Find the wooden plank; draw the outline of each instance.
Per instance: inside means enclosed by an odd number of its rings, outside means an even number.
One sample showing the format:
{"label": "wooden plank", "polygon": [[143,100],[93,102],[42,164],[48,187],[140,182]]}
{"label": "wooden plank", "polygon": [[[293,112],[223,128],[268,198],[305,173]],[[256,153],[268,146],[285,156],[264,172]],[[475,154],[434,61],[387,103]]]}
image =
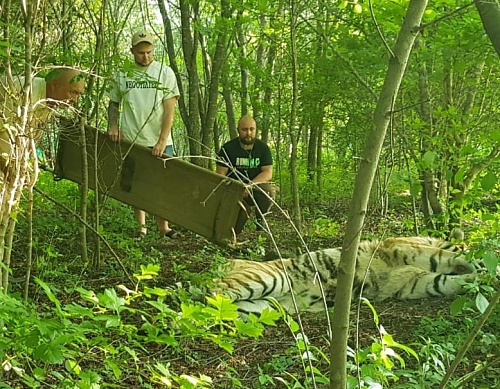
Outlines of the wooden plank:
{"label": "wooden plank", "polygon": [[[234,240],[234,228],[240,214],[244,212],[241,205],[245,189],[241,182],[227,178],[183,160],[169,157],[157,158],[151,155],[152,150],[125,142],[111,142],[106,134],[90,126],[85,126],[86,154],[88,161],[89,188],[96,190],[96,180],[98,184],[98,191],[132,206],[142,209],[151,214],[159,216],[198,234],[218,244],[226,245]],[[68,179],[79,184],[83,183],[82,143],[78,127],[69,126],[61,131],[54,173],[57,178]]]}

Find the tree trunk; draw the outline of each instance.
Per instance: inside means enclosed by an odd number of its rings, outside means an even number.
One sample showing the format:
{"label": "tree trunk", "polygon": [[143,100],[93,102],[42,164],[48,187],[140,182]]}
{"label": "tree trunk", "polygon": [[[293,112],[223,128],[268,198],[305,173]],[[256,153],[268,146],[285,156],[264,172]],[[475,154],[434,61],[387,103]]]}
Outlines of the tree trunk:
{"label": "tree trunk", "polygon": [[337,293],[335,299],[335,309],[331,321],[332,325],[331,354],[330,387],[336,389],[345,389],[347,385],[347,345],[350,307],[357,252],[371,189],[384,139],[391,115],[390,110],[397,95],[418,30],[427,2],[420,0],[410,0],[407,12],[393,52],[373,118],[373,125],[366,138],[360,167],[356,177],[354,195],[350,208],[341,258],[338,268],[338,276]]}
{"label": "tree trunk", "polygon": [[164,0],[158,0],[158,4],[159,8],[162,18],[163,23],[166,42],[167,53],[169,60],[169,65],[175,73],[180,94],[178,102],[178,106],[180,113],[182,119],[184,123],[188,123],[189,114],[188,110],[186,106],[185,97],[184,86],[181,78],[181,74],[176,62],[177,55],[174,44],[174,39],[172,29],[171,21],[168,15]]}
{"label": "tree trunk", "polygon": [[475,4],[477,9],[479,13],[485,30],[493,46],[499,57],[500,57],[500,4],[498,0],[475,0]]}
{"label": "tree trunk", "polygon": [[292,96],[289,127],[289,130],[291,146],[290,165],[291,184],[293,219],[295,225],[298,231],[301,231],[301,226],[302,222],[301,218],[300,201],[298,186],[297,163],[297,159],[299,132],[299,128],[297,124],[298,92],[297,69],[296,29],[297,27],[297,17],[294,0],[291,2],[290,19],[290,39],[291,61],[292,91]]}
{"label": "tree trunk", "polygon": [[[13,237],[16,223],[16,219],[10,216],[17,212],[24,188],[28,179],[34,186],[37,176],[37,168],[36,157],[33,166],[33,175],[29,177],[30,161],[34,155],[35,151],[33,140],[34,133],[30,126],[32,113],[30,106],[30,93],[32,78],[32,34],[33,18],[36,13],[38,4],[34,2],[28,2],[22,10],[24,29],[24,46],[25,50],[24,65],[24,72],[25,82],[23,88],[22,95],[18,101],[12,102],[14,111],[8,112],[0,111],[0,131],[5,131],[8,135],[6,139],[10,142],[10,148],[6,166],[2,166],[2,171],[0,175],[0,291],[8,291],[8,270],[10,265]],[[8,91],[1,90],[0,94],[7,100],[13,98]],[[1,109],[8,110],[8,106],[4,100]],[[4,127],[4,123],[9,125]]]}
{"label": "tree trunk", "polygon": [[[232,139],[238,137],[237,126],[237,121],[235,113],[234,104],[228,78],[223,77],[222,81],[223,85],[223,95],[225,104],[227,120],[229,129],[230,138]],[[220,143],[218,147],[216,143],[215,151],[220,149]]]}
{"label": "tree trunk", "polygon": [[[252,89],[250,93],[250,97],[253,111],[253,117],[257,123],[261,123],[262,105],[262,95],[263,73],[258,72],[254,77],[254,81]],[[265,55],[268,44],[267,40],[260,37],[256,50],[256,64],[259,69],[265,69]],[[259,19],[260,31],[266,31],[268,23],[267,20],[267,16],[263,15],[260,15]]]}
{"label": "tree trunk", "polygon": [[[227,26],[231,17],[231,9],[229,0],[221,0],[221,21],[219,22],[218,35],[215,47],[215,51],[211,59],[211,69],[208,73],[210,77],[208,85],[208,92],[205,96],[206,101],[205,106],[207,107],[202,125],[202,155],[208,157],[212,155],[212,137],[218,108],[219,84],[222,72],[226,59],[227,48],[229,40],[229,33],[227,28],[222,26]],[[208,167],[209,159],[203,159],[203,166]]]}
{"label": "tree trunk", "polygon": [[[266,73],[269,78],[268,78],[264,88],[263,105],[265,107],[270,107],[274,93],[274,83],[269,80],[274,80],[275,74],[276,50],[276,44],[274,40],[268,48],[266,64]],[[262,142],[268,143],[269,136],[270,130],[270,110],[264,108],[262,115],[261,123],[258,125],[261,129],[260,134]]]}
{"label": "tree trunk", "polygon": [[[246,42],[245,38],[246,34],[242,31],[242,23],[238,21],[237,26],[236,37],[236,43],[240,51],[240,59],[239,63],[241,80],[240,78],[240,97],[241,115],[249,114],[248,109],[249,97],[248,93],[249,79],[248,69],[246,63],[245,65],[245,60],[247,56],[246,49]],[[241,20],[242,16],[241,11],[240,11],[237,18]]]}
{"label": "tree trunk", "polygon": [[[201,155],[201,131],[200,110],[202,106],[200,99],[200,82],[197,63],[197,43],[198,41],[196,29],[191,32],[191,26],[197,24],[192,21],[198,19],[198,3],[185,0],[180,0],[182,44],[184,59],[188,75],[188,110],[185,122],[187,129],[189,148],[192,162],[197,165],[203,166],[202,158],[198,157]],[[193,9],[193,16],[191,13],[191,6]]]}

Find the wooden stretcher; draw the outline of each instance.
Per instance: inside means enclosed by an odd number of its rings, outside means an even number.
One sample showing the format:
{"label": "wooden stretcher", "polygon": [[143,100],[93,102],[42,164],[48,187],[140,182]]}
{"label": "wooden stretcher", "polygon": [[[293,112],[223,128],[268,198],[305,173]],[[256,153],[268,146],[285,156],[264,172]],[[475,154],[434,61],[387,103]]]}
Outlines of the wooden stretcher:
{"label": "wooden stretcher", "polygon": [[[228,178],[183,160],[164,155],[164,159],[151,156],[152,150],[123,141],[119,142],[111,142],[106,134],[91,126],[84,126],[84,138],[79,126],[67,126],[61,130],[54,172],[56,178],[67,179],[79,184],[83,183],[84,159],[87,159],[89,188],[162,218],[196,233],[217,244],[226,245],[235,241],[234,228],[238,219],[244,217],[244,210],[241,204],[245,189],[241,182]],[[83,139],[85,139],[86,149],[85,158],[82,150]]]}

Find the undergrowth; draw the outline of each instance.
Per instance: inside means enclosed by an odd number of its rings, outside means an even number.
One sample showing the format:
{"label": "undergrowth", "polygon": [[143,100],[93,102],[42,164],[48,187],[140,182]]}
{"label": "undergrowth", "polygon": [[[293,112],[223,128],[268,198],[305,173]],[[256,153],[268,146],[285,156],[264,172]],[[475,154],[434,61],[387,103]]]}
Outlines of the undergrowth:
{"label": "undergrowth", "polygon": [[[102,265],[98,270],[92,262],[96,245],[89,244],[91,262],[83,263],[80,256],[79,227],[77,220],[42,196],[37,196],[34,221],[33,268],[34,282],[30,283],[28,300],[21,298],[22,283],[13,283],[8,294],[0,294],[0,388],[99,388],[108,387],[131,388],[320,388],[329,386],[329,346],[325,319],[307,317],[305,322],[278,310],[242,320],[237,313],[237,307],[228,300],[219,296],[205,299],[202,291],[194,300],[193,289],[178,287],[177,283],[205,286],[218,274],[219,267],[232,254],[202,239],[188,236],[187,242],[162,242],[152,233],[140,245],[132,239],[135,226],[131,209],[118,202],[109,199],[102,210],[100,232],[110,243],[118,255],[118,260],[102,249]],[[353,321],[361,333],[373,330],[360,344],[350,342],[349,360],[349,388],[422,388],[437,387],[467,336],[472,330],[497,289],[497,219],[490,217],[485,229],[472,231],[470,259],[481,261],[486,270],[479,281],[468,286],[469,293],[451,302],[447,313],[423,317],[402,341],[387,331],[384,319],[368,301],[363,305],[368,308],[369,323]],[[475,339],[449,383],[449,388],[472,388],[495,387],[499,384],[498,333],[500,317],[498,309],[479,330]],[[308,241],[323,246],[337,242],[345,220],[329,218],[328,204],[318,204],[305,233]],[[26,223],[25,215],[21,209],[13,254],[12,277],[21,279],[25,271]],[[76,212],[79,193],[71,183],[55,183],[43,177],[36,186],[48,191]],[[396,235],[410,230],[404,218],[394,212],[370,231],[374,237],[382,233],[381,229],[392,226]],[[252,236],[254,244],[246,254],[258,260],[271,249],[271,240],[264,235]],[[271,219],[270,223],[283,243],[290,234],[287,228],[279,226],[280,219]],[[133,283],[125,277],[123,268],[133,275]],[[296,247],[291,244],[282,250],[296,251]],[[149,219],[153,231],[155,222]],[[253,234],[251,222],[247,228]]]}

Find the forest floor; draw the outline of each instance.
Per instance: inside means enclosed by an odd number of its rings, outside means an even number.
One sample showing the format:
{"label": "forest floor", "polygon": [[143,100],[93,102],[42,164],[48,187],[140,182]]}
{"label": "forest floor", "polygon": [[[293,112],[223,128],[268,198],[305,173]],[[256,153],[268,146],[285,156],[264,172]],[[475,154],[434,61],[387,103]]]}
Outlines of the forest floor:
{"label": "forest floor", "polygon": [[[276,386],[256,384],[260,381],[266,381],[266,376],[281,376],[287,378],[283,370],[297,374],[297,378],[303,379],[303,367],[295,346],[297,340],[284,322],[275,327],[268,327],[263,338],[238,343],[232,355],[221,353],[213,344],[195,345],[189,352],[189,358],[179,361],[178,368],[186,373],[195,371],[203,372],[215,379],[219,377],[215,388],[231,388],[228,378],[228,368],[237,371],[244,388],[274,387]],[[381,327],[397,342],[411,347],[413,343],[421,343],[422,339],[414,334],[424,316],[431,319],[450,316],[450,305],[453,300],[444,298],[409,301],[387,301],[373,303]],[[349,333],[349,346],[354,349],[369,348],[375,339],[380,340],[382,335],[374,319],[373,312],[367,305],[355,302],[352,306],[351,315],[351,327]],[[329,320],[325,313],[319,314],[306,313],[294,318],[302,324],[303,330],[313,348],[317,348],[330,356],[327,339]],[[206,249],[205,245],[197,237],[184,230],[185,239],[163,243],[165,248],[174,247],[176,252],[183,251],[186,259],[181,261],[188,271],[194,273],[203,272],[211,264],[200,262],[190,262],[188,257]],[[287,221],[272,216],[268,219],[273,236],[283,257],[297,250],[300,245],[293,232],[287,226]],[[255,252],[275,253],[276,248],[268,233],[261,231],[256,231],[251,227],[245,229],[239,239],[245,242],[241,247],[252,250],[251,259],[255,259]],[[315,236],[310,242],[307,235],[302,235],[310,250],[341,246],[340,236],[334,236],[319,238]],[[407,353],[398,351],[409,366],[415,366],[415,359]],[[166,281],[175,277],[175,272],[169,273],[170,266],[166,266],[162,277]],[[314,363],[324,374],[328,375],[327,365],[322,360]],[[247,258],[240,253],[233,253],[229,251],[222,254],[228,258]],[[274,380],[277,387],[287,387]]]}
{"label": "forest floor", "polygon": [[[182,280],[182,274],[199,274],[211,267],[214,256],[219,255],[225,258],[246,258],[257,260],[276,255],[277,250],[286,258],[306,246],[310,250],[341,246],[341,231],[346,221],[347,210],[344,204],[336,204],[333,209],[325,210],[329,214],[343,215],[336,220],[334,228],[330,226],[323,227],[321,222],[303,223],[307,226],[300,239],[284,215],[271,214],[267,219],[271,233],[256,230],[251,220],[238,238],[241,250],[215,247],[203,238],[181,228],[183,238],[178,240],[159,239],[154,230],[138,246],[148,250],[156,250],[164,254],[159,285],[171,285]],[[275,327],[267,327],[263,338],[238,342],[232,354],[227,354],[211,342],[192,342],[184,357],[171,361],[172,369],[179,373],[193,374],[206,374],[215,380],[214,388],[231,388],[235,386],[229,378],[237,372],[238,382],[245,388],[282,387],[276,379],[266,381],[271,377],[281,376],[289,379],[284,371],[293,372],[299,380],[303,379],[304,367],[295,345],[297,340],[285,323],[281,322]],[[422,338],[414,334],[424,317],[435,318],[450,316],[451,299],[431,299],[412,301],[392,301],[378,302],[373,305],[378,316],[379,325],[399,343],[412,347],[413,343],[422,343]],[[382,334],[374,319],[373,311],[366,305],[353,303],[348,345],[354,349],[369,348],[375,339],[380,340]],[[327,337],[329,325],[327,315],[323,314],[303,314],[295,319],[301,323],[303,330],[313,348],[329,355]],[[394,216],[387,215],[366,226],[365,235],[374,237],[380,234],[394,235],[394,231],[404,231],[403,223]],[[409,366],[416,365],[412,356],[401,350],[401,355]],[[327,365],[320,360],[314,364],[323,374],[328,375]],[[339,234],[329,235],[329,229],[338,228]],[[400,234],[413,235],[406,231]],[[389,225],[391,233],[386,232]]]}
{"label": "forest floor", "polygon": [[[271,233],[256,230],[251,220],[239,238],[241,250],[219,247],[190,232],[175,226],[183,235],[182,239],[162,239],[157,236],[153,220],[149,221],[150,232],[143,241],[135,242],[131,239],[134,234],[133,223],[128,224],[119,219],[124,209],[128,216],[132,212],[125,206],[108,221],[124,237],[121,243],[127,247],[127,254],[119,248],[121,242],[114,242],[123,264],[131,272],[148,263],[141,260],[141,253],[153,253],[159,258],[160,276],[155,282],[156,286],[165,287],[174,285],[177,281],[185,281],[186,275],[203,273],[212,266],[215,257],[262,259],[278,250],[285,257],[304,249],[304,243],[309,250],[340,246],[347,213],[346,205],[339,203],[322,210],[321,214],[338,215],[332,224],[322,222],[326,217],[320,216],[305,222],[305,227],[300,239],[284,215],[272,214],[267,218]],[[240,387],[247,388],[284,387],[274,377],[283,377],[292,382],[286,372],[293,372],[300,381],[304,376],[304,365],[294,346],[298,341],[283,321],[275,327],[267,327],[262,338],[237,341],[232,354],[227,353],[211,342],[198,341],[186,342],[184,354],[176,352],[169,361],[170,369],[178,374],[209,375],[214,381],[213,388],[225,388]],[[449,317],[451,299],[430,299],[414,301],[387,301],[374,304],[380,326],[397,342],[411,347],[415,343],[421,344],[426,333],[415,334],[423,318],[428,317],[430,322],[441,317]],[[364,304],[352,305],[349,346],[355,349],[370,347],[374,340],[381,337],[380,329],[376,324],[372,310]],[[301,323],[303,330],[315,352],[321,351],[329,355],[327,338],[328,330],[328,317],[324,314],[303,314],[295,319]],[[113,258],[106,258],[106,268],[96,273],[85,272],[84,288],[97,291],[129,283],[126,276],[119,276],[120,268]],[[364,237],[380,237],[388,231],[387,235],[412,235],[404,228],[404,223],[395,211],[394,216],[372,217],[365,227]],[[66,242],[57,248],[59,256],[69,258],[77,256],[78,245]],[[38,227],[38,232],[44,228],[50,230],[54,237],[48,239],[57,244],[57,230],[46,220]],[[327,364],[317,355],[319,360],[313,364],[328,377]],[[47,266],[39,275],[45,278],[60,277],[62,273],[52,274]],[[401,355],[408,365],[416,365],[414,358],[402,350]],[[151,350],[152,356],[165,350]],[[429,331],[437,331],[434,327],[428,325]],[[135,253],[133,258],[126,258],[131,252]],[[41,220],[38,215],[35,224]],[[60,291],[64,285],[58,285]]]}

